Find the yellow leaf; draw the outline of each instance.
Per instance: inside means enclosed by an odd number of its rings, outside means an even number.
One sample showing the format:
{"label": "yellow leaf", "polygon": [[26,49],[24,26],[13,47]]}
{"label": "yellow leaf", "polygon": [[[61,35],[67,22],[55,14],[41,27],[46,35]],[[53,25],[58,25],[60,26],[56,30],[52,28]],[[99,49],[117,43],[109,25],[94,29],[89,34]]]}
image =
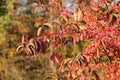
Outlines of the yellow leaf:
{"label": "yellow leaf", "polygon": [[78,27],[82,30],[86,29],[86,27],[81,25]]}

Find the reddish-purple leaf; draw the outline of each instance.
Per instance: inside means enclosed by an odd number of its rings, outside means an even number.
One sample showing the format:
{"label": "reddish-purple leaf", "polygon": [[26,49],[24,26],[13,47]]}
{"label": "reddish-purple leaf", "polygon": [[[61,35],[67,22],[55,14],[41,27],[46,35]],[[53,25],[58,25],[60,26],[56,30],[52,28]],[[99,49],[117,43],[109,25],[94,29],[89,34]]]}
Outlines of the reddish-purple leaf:
{"label": "reddish-purple leaf", "polygon": [[40,43],[37,39],[37,41],[35,41],[35,48],[38,53],[41,49],[40,47]]}
{"label": "reddish-purple leaf", "polygon": [[58,56],[58,53],[53,52],[51,56],[50,55],[50,59],[53,63],[54,61],[58,64],[60,64],[60,62],[61,58],[59,54]]}
{"label": "reddish-purple leaf", "polygon": [[40,42],[40,47],[42,52],[45,52],[47,47],[45,42],[41,41]]}

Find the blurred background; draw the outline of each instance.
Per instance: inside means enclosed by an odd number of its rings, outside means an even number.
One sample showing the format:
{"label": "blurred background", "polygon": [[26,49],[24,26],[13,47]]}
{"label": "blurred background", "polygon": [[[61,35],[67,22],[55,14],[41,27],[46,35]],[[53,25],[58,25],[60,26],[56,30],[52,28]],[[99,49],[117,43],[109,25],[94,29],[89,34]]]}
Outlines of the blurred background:
{"label": "blurred background", "polygon": [[[22,54],[18,54],[16,51],[17,45],[20,41],[19,40],[20,38],[23,34],[28,35],[32,33],[35,34],[37,29],[34,25],[35,20],[36,21],[40,21],[44,16],[44,12],[42,13],[40,14],[39,12],[35,14],[34,15],[34,10],[38,4],[37,0],[0,0],[0,80],[44,80],[45,77],[47,77],[47,73],[50,73],[46,71],[51,70],[49,69],[48,56],[46,55],[41,56],[36,58],[30,59],[31,58],[27,58]],[[33,4],[31,3],[36,3],[32,5],[34,6],[32,7],[29,6]],[[42,8],[38,11],[41,11],[42,12]],[[43,63],[45,64],[42,64]]]}

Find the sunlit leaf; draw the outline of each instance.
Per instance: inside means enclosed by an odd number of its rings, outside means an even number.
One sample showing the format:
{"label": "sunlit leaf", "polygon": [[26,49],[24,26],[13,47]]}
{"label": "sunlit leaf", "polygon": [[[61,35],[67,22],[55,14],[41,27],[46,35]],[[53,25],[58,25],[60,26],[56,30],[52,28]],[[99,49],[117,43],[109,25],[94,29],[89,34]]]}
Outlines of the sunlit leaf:
{"label": "sunlit leaf", "polygon": [[67,20],[66,16],[62,15],[61,16],[66,23],[68,23],[68,18]]}
{"label": "sunlit leaf", "polygon": [[22,44],[18,46],[16,50],[17,52],[21,50],[23,47],[24,49],[24,44]]}
{"label": "sunlit leaf", "polygon": [[51,27],[49,28],[53,30],[53,26],[49,23],[44,23],[44,27],[45,26]]}
{"label": "sunlit leaf", "polygon": [[81,25],[79,26],[80,30],[82,30],[86,29],[86,27]]}
{"label": "sunlit leaf", "polygon": [[78,16],[77,12],[74,12],[74,21],[77,21],[77,14]]}
{"label": "sunlit leaf", "polygon": [[108,24],[112,21],[113,15],[111,14],[110,13],[109,18]]}
{"label": "sunlit leaf", "polygon": [[82,66],[82,63],[80,59],[78,59],[79,65]]}
{"label": "sunlit leaf", "polygon": [[37,36],[40,36],[42,28],[43,27],[39,27],[39,29],[37,31]]}
{"label": "sunlit leaf", "polygon": [[82,11],[81,12],[80,8],[78,8],[77,17],[77,21],[81,21],[81,20],[83,16]]}
{"label": "sunlit leaf", "polygon": [[25,40],[24,34],[22,37],[22,44],[24,44]]}
{"label": "sunlit leaf", "polygon": [[106,25],[106,21],[105,23],[102,19],[102,21],[97,21],[100,22],[101,25],[104,26]]}
{"label": "sunlit leaf", "polygon": [[27,47],[29,51],[29,52],[31,55],[35,55],[35,50],[33,46],[32,45],[28,45],[28,47]]}

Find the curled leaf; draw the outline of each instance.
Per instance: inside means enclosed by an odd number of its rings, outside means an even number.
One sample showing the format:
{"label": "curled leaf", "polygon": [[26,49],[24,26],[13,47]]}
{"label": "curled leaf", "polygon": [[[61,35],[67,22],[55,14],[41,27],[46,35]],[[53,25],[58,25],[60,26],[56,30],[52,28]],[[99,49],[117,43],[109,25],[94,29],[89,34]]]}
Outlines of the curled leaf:
{"label": "curled leaf", "polygon": [[79,58],[78,61],[78,62],[80,66],[82,66],[82,62]]}
{"label": "curled leaf", "polygon": [[112,21],[113,15],[111,14],[110,13],[109,18],[108,24]]}
{"label": "curled leaf", "polygon": [[16,50],[17,52],[21,50],[23,47],[24,49],[24,44],[22,44],[18,46]]}
{"label": "curled leaf", "polygon": [[53,26],[49,23],[44,23],[43,27],[44,26],[47,26],[51,28],[53,31]]}
{"label": "curled leaf", "polygon": [[93,71],[93,75],[95,75],[96,80],[100,80],[100,79],[96,71]]}
{"label": "curled leaf", "polygon": [[58,56],[58,53],[53,52],[51,56],[50,55],[50,59],[53,63],[54,61],[58,64],[60,64],[60,60],[61,58],[59,54]]}
{"label": "curled leaf", "polygon": [[22,37],[22,44],[24,44],[25,40],[24,34]]}
{"label": "curled leaf", "polygon": [[35,41],[35,48],[38,53],[40,50],[41,50],[39,41]]}
{"label": "curled leaf", "polygon": [[33,46],[32,45],[28,45],[28,47],[27,47],[29,51],[29,52],[31,55],[35,55],[35,50]]}
{"label": "curled leaf", "polygon": [[40,47],[42,52],[45,52],[47,47],[45,42],[41,41],[40,42]]}
{"label": "curled leaf", "polygon": [[42,28],[43,27],[39,27],[38,31],[37,32],[37,36],[40,36]]}
{"label": "curled leaf", "polygon": [[62,15],[60,16],[66,21],[64,22],[68,23],[68,18],[67,20],[66,16]]}

